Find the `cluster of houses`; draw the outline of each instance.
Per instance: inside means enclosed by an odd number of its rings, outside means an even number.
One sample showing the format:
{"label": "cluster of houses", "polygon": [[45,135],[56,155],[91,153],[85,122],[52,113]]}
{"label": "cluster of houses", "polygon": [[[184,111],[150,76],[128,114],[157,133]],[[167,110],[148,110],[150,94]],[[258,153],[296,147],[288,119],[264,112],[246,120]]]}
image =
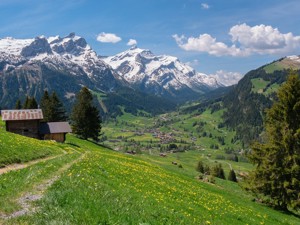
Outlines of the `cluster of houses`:
{"label": "cluster of houses", "polygon": [[64,142],[66,138],[66,134],[72,132],[71,128],[68,122],[42,122],[43,118],[43,113],[41,109],[23,109],[19,110],[1,110],[2,120],[5,121],[6,127],[6,131],[26,136],[43,140],[54,140],[58,142]]}
{"label": "cluster of houses", "polygon": [[176,140],[174,136],[175,136],[172,132],[168,133],[165,133],[160,131],[156,129],[154,130],[150,130],[150,133],[152,133],[152,136],[156,138],[159,138],[161,143],[163,144],[167,144],[172,142]]}

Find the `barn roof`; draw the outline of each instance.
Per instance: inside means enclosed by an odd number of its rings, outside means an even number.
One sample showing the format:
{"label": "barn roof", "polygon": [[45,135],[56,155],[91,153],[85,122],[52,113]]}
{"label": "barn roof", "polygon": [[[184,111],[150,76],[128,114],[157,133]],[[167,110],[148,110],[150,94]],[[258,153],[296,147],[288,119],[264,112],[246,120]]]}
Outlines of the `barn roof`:
{"label": "barn roof", "polygon": [[1,110],[2,120],[4,121],[8,121],[25,120],[39,120],[43,119],[43,114],[41,109],[24,109],[20,110]]}
{"label": "barn roof", "polygon": [[71,128],[68,122],[50,122],[46,123],[41,123],[39,129],[40,134],[46,134],[63,133],[68,133],[72,132]]}

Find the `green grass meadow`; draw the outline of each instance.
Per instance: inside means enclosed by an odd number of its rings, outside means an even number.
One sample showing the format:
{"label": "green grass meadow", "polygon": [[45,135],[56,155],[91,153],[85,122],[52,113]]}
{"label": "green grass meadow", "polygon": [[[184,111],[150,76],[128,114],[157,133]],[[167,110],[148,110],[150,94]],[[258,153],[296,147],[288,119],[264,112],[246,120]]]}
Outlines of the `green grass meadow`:
{"label": "green grass meadow", "polygon": [[[71,142],[77,145],[82,149],[87,149],[87,152],[81,160],[77,162],[68,170],[64,172],[61,176],[47,191],[42,199],[36,203],[38,211],[33,214],[16,218],[6,221],[9,224],[297,224],[300,220],[292,216],[283,214],[251,201],[249,196],[241,191],[238,185],[230,182],[223,186],[219,184],[212,184],[204,183],[186,174],[180,170],[172,170],[147,160],[141,156],[139,157],[122,154],[109,150],[87,141],[79,140],[73,137],[69,137]],[[230,191],[236,189],[240,191]]]}
{"label": "green grass meadow", "polygon": [[[67,141],[63,144],[40,141],[8,133],[2,129],[0,134],[1,146],[6,146],[0,155],[6,155],[6,163],[10,161],[15,162],[15,154],[7,154],[10,150],[21,152],[17,158],[27,161],[33,160],[35,154],[31,149],[42,152],[48,149],[49,153],[40,154],[45,160],[28,166],[24,168],[0,175],[0,224],[25,224],[29,225],[38,224],[85,224],[89,225],[98,224],[197,224],[271,224],[300,224],[300,219],[296,216],[283,213],[253,201],[254,197],[241,188],[240,184],[217,178],[214,184],[198,180],[199,173],[195,170],[197,162],[201,160],[210,166],[221,162],[227,176],[231,165],[236,171],[248,171],[252,169],[252,165],[248,163],[216,159],[217,154],[224,154],[224,146],[218,149],[210,149],[205,142],[205,137],[198,138],[189,150],[182,152],[166,153],[165,157],[159,156],[159,151],[140,151],[140,154],[132,155],[106,148],[108,141],[101,145],[88,141],[79,139],[72,135],[67,135]],[[205,121],[204,129],[213,134],[210,141],[216,141],[215,137],[227,131],[226,144],[234,133],[225,129],[217,127],[222,111],[211,114],[208,110],[200,115],[188,115],[181,117],[175,114],[171,118],[175,120],[166,123],[165,130],[176,132],[177,136],[188,140],[190,136],[184,137],[185,132],[195,135],[199,130],[194,122]],[[149,143],[153,137],[147,132],[143,135],[135,135],[142,129],[158,129],[156,120],[147,117],[143,118],[124,115],[123,119],[118,117],[116,132],[125,136],[130,134],[132,139],[139,139],[144,143]],[[110,138],[115,138],[114,127],[115,121],[110,123],[102,130]],[[38,199],[31,201],[24,206],[20,201],[25,196],[40,196]],[[16,215],[25,208],[29,209],[29,214]],[[49,154],[54,156],[47,160]],[[115,145],[123,144],[123,140]],[[198,148],[199,143],[203,145]]]}

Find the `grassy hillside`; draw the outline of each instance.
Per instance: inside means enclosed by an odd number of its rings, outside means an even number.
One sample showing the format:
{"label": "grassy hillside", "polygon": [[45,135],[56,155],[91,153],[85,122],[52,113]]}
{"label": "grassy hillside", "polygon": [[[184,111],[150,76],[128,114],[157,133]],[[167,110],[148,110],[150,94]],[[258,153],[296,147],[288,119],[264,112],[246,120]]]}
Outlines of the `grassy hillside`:
{"label": "grassy hillside", "polygon": [[[224,154],[225,146],[220,145],[220,149],[209,149],[210,141],[205,142],[206,137],[197,138],[196,144],[182,143],[194,148],[184,152],[167,153],[166,157],[159,157],[159,150],[154,147],[150,151],[140,150],[141,154],[131,155],[111,150],[88,141],[81,140],[69,134],[65,144],[60,144],[35,140],[8,133],[2,130],[0,135],[2,143],[6,150],[17,151],[23,146],[22,155],[33,155],[30,149],[47,149],[56,156],[33,164],[29,164],[25,168],[0,175],[0,224],[300,224],[299,218],[276,211],[252,201],[253,197],[241,189],[237,183],[217,179],[215,184],[208,183],[201,181],[197,178],[199,174],[195,170],[196,163],[201,160],[210,165],[221,162],[227,175],[231,165],[236,171],[241,170],[246,171],[252,168],[248,163],[216,159],[217,154]],[[161,139],[155,139],[152,135],[139,133],[140,129],[154,128],[158,129],[175,130],[177,137],[192,141],[189,135],[185,137],[182,132],[192,133],[196,136],[197,128],[196,122],[206,121],[205,129],[212,133],[211,142],[219,141],[215,137],[221,132],[230,132],[223,128],[216,128],[222,111],[211,112],[207,110],[201,114],[190,114],[182,119],[182,124],[174,113],[168,118],[173,118],[172,123],[164,119],[167,115],[155,119],[147,117],[137,117],[125,114],[114,122],[120,125],[115,128],[119,135],[132,135],[129,139],[135,139],[143,143],[159,143]],[[111,122],[109,127],[105,128],[106,134],[113,138],[113,126]],[[163,128],[155,127],[159,121],[163,120],[167,125]],[[228,141],[225,137],[226,144],[233,134],[228,133]],[[135,145],[135,150],[139,151],[142,146]],[[14,137],[17,144],[9,144]],[[0,159],[5,154],[0,151]],[[199,143],[204,145],[197,149]],[[124,139],[120,144],[126,143]],[[172,164],[175,160],[177,165]]]}
{"label": "grassy hillside", "polygon": [[27,138],[23,136],[10,133],[5,131],[5,125],[3,121],[2,121],[0,116],[1,123],[0,121],[0,168],[8,164],[25,162],[31,160],[53,155],[61,154],[60,145],[54,142],[48,141],[41,141],[31,138]]}

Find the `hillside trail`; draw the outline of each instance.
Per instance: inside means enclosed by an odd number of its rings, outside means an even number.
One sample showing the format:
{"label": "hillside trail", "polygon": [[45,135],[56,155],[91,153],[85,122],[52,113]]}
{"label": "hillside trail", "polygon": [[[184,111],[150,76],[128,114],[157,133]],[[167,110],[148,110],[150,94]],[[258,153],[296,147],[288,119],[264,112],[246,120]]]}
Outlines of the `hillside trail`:
{"label": "hillside trail", "polygon": [[[229,167],[231,171],[232,169],[232,165],[230,163],[226,162],[223,163],[226,163]],[[207,157],[207,161],[208,160],[212,162],[215,160],[211,160],[207,155],[206,159]],[[203,153],[202,156],[204,157]]]}
{"label": "hillside trail", "polygon": [[[53,159],[57,158],[63,155],[63,154],[58,154],[60,155],[51,156],[43,158],[35,159],[37,160],[32,160],[28,162],[22,163],[17,163],[6,165],[5,167],[1,168],[0,169],[0,175],[1,175],[8,172],[18,170],[23,169],[27,167],[38,163],[47,161]],[[66,154],[65,152],[63,153]]]}
{"label": "hillside trail", "polygon": [[[88,152],[84,152],[76,159],[63,166],[57,170],[51,178],[43,180],[41,183],[35,185],[30,192],[24,193],[17,201],[21,207],[21,209],[20,210],[7,215],[0,214],[0,219],[4,219],[5,220],[14,218],[28,214],[33,213],[37,211],[37,208],[33,206],[33,202],[41,199],[43,196],[45,192],[54,182],[58,180],[61,174],[66,171],[74,164],[82,159],[87,153]],[[54,158],[56,157],[51,157]]]}

